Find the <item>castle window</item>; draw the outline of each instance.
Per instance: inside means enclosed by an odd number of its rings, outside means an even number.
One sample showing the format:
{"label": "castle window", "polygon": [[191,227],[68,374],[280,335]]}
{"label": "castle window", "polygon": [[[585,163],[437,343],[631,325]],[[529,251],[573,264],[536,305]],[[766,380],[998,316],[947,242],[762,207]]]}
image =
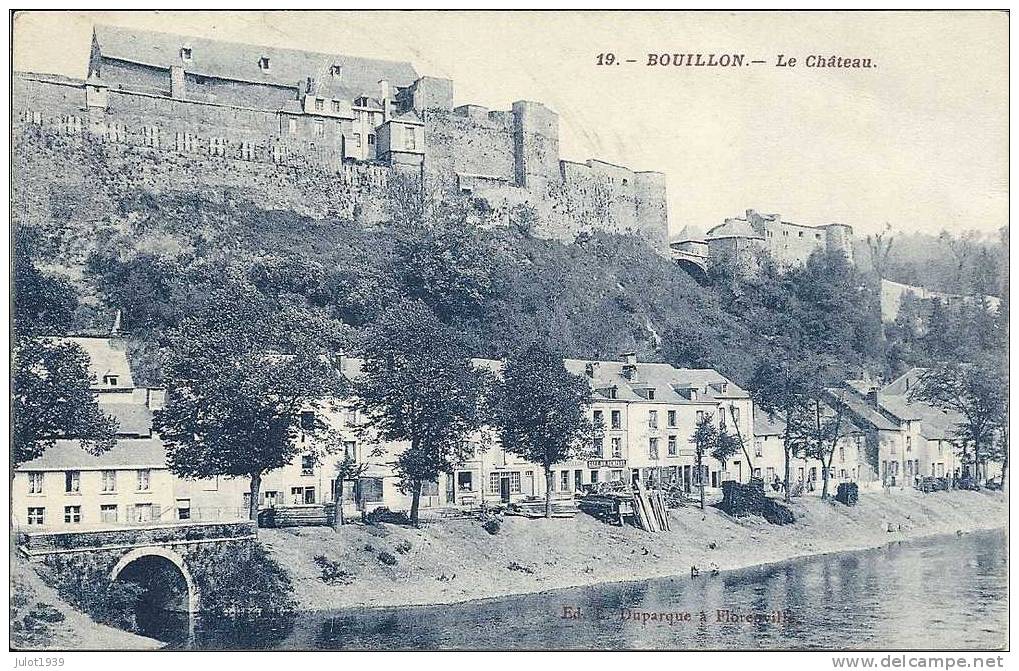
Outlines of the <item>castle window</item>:
{"label": "castle window", "polygon": [[182,61],[186,62],[190,62],[192,59],[192,49],[189,47],[182,47],[180,51],[180,56]]}
{"label": "castle window", "polygon": [[270,70],[270,59],[266,56],[262,56],[259,60],[259,68],[264,72]]}
{"label": "castle window", "polygon": [[803,237],[803,232],[801,231],[799,232],[798,233],[798,237]]}
{"label": "castle window", "polygon": [[415,129],[409,126],[405,128],[405,148],[411,150],[416,150],[416,138]]}
{"label": "castle window", "polygon": [[375,143],[375,135],[373,134],[368,134],[367,139],[368,145],[372,147]]}
{"label": "castle window", "polygon": [[322,120],[315,120],[315,137],[324,137],[324,124]]}
{"label": "castle window", "polygon": [[314,102],[314,107],[316,111],[324,111],[324,99],[316,98]]}
{"label": "castle window", "polygon": [[340,77],[342,74],[342,65],[335,64],[330,67],[330,72],[331,76],[336,77]]}
{"label": "castle window", "polygon": [[623,178],[622,180],[622,184],[623,186],[627,186],[628,184],[628,180],[627,178]]}
{"label": "castle window", "polygon": [[360,148],[362,145],[361,133],[355,133],[353,134],[354,142],[355,146]]}
{"label": "castle window", "polygon": [[159,131],[158,127],[150,126],[144,126],[142,130],[143,132],[143,143],[145,146],[157,148],[159,147]]}
{"label": "castle window", "polygon": [[333,101],[332,102],[332,110],[335,114],[340,112],[340,102],[335,100]]}
{"label": "castle window", "polygon": [[819,233],[815,233],[815,238],[817,239],[821,239],[821,234]]}

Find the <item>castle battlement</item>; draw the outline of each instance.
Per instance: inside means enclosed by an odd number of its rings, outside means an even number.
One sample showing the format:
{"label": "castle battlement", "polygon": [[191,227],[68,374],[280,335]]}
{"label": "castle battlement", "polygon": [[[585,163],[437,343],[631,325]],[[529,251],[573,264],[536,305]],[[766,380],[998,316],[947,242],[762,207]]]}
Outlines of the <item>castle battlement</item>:
{"label": "castle battlement", "polygon": [[[339,185],[383,184],[397,173],[422,181],[422,192],[443,197],[485,198],[498,217],[520,204],[535,208],[542,223],[541,235],[566,238],[595,229],[636,232],[663,248],[668,229],[664,174],[636,171],[593,158],[581,164],[559,158],[558,114],[540,102],[515,101],[509,110],[492,110],[472,103],[453,107],[453,81],[421,75],[408,63],[290,50],[99,26],[95,30],[87,80],[17,72],[13,92],[15,113],[25,127],[94,142],[131,145],[203,160],[234,160],[280,168],[315,171],[340,176]],[[218,171],[210,170],[202,182],[214,186]]]}

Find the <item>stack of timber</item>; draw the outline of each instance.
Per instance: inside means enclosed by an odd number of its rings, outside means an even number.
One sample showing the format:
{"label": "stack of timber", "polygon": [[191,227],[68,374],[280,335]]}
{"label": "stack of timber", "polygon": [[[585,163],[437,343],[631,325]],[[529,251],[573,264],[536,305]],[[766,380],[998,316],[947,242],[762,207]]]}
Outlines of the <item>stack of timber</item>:
{"label": "stack of timber", "polygon": [[629,493],[605,493],[603,494],[590,494],[582,498],[579,502],[580,510],[604,522],[622,526],[624,517],[634,517],[633,495]]}
{"label": "stack of timber", "polygon": [[313,504],[309,505],[278,506],[266,509],[259,512],[259,525],[270,528],[309,526],[329,526],[331,523],[334,504],[328,504],[324,505]]}
{"label": "stack of timber", "polygon": [[660,490],[646,490],[639,480],[633,493],[633,504],[636,526],[649,532],[670,531],[671,529],[665,499]]}
{"label": "stack of timber", "polygon": [[[540,518],[545,516],[545,499],[535,497],[516,502],[510,504],[505,512],[506,515],[533,518]],[[567,499],[552,499],[551,516],[555,518],[572,518],[576,516],[578,509],[575,499],[571,497]]]}

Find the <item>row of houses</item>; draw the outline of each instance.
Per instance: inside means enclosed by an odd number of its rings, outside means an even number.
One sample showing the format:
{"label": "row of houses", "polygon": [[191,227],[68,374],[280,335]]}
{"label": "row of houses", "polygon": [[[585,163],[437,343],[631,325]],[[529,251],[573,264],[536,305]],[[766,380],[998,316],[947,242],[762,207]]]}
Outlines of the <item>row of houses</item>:
{"label": "row of houses", "polygon": [[[784,477],[783,423],[756,410],[749,393],[713,369],[680,369],[664,363],[639,362],[633,353],[614,361],[565,360],[566,369],[588,380],[593,394],[588,416],[599,429],[581,457],[553,466],[550,485],[557,496],[569,496],[606,482],[669,484],[691,492],[699,486],[693,437],[699,419],[708,414],[745,446],[724,464],[708,456],[704,463],[704,483],[710,491],[726,480],[745,482],[755,476],[774,486]],[[135,386],[121,338],[70,338],[87,352],[100,406],[120,422],[115,448],[98,455],[89,454],[73,439],[60,440],[39,457],[18,467],[13,482],[14,524],[44,527],[99,526],[245,518],[249,509],[248,481],[234,478],[184,479],[168,470],[165,445],[152,429],[152,418],[165,404],[165,390]],[[908,400],[907,393],[921,371],[912,371],[885,387],[858,380],[829,391],[829,408],[843,407],[842,429],[829,471],[832,482],[852,481],[867,486],[911,486],[917,475],[950,476],[959,466],[950,431],[957,418]],[[423,488],[421,506],[425,511],[451,507],[470,508],[545,495],[544,469],[502,449],[494,430],[482,430],[473,435],[474,457]],[[342,435],[343,452],[368,466],[356,480],[344,484],[341,503],[350,515],[384,506],[394,510],[409,508],[409,496],[402,492],[391,465],[405,445],[372,440],[369,422],[351,401],[326,410],[309,408],[302,412],[301,426],[324,420]],[[268,473],[262,480],[259,507],[316,506],[336,502],[336,466],[345,454],[320,454],[310,433],[299,432],[297,439],[308,450],[288,466]],[[820,490],[823,464],[798,457],[792,461],[792,482],[807,492]],[[335,361],[342,374],[352,381],[360,375],[361,360],[345,356]],[[498,372],[501,362],[477,358],[474,365]]]}

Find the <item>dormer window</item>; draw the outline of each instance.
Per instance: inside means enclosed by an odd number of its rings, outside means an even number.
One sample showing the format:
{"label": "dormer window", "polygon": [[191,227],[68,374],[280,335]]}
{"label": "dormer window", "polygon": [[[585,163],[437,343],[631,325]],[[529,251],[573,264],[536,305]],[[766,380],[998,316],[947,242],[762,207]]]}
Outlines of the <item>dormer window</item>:
{"label": "dormer window", "polygon": [[647,399],[650,400],[655,400],[655,389],[651,388],[650,387],[647,391]]}
{"label": "dormer window", "polygon": [[184,62],[190,62],[192,59],[192,48],[187,46],[181,47],[180,54],[181,60]]}
{"label": "dormer window", "polygon": [[117,375],[108,374],[103,376],[103,384],[109,386],[118,386],[119,378]]}
{"label": "dormer window", "polygon": [[617,397],[617,388],[615,387],[611,387],[606,390],[608,398],[611,399],[616,399]]}
{"label": "dormer window", "polygon": [[368,98],[363,96],[356,99],[354,105],[360,107],[368,107]]}
{"label": "dormer window", "polygon": [[342,72],[342,65],[335,64],[330,67],[330,75],[337,78],[341,76]]}
{"label": "dormer window", "polygon": [[270,59],[266,56],[262,56],[259,60],[259,67],[264,73],[270,69]]}
{"label": "dormer window", "polygon": [[320,98],[315,98],[314,105],[315,111],[324,111],[324,100]]}

